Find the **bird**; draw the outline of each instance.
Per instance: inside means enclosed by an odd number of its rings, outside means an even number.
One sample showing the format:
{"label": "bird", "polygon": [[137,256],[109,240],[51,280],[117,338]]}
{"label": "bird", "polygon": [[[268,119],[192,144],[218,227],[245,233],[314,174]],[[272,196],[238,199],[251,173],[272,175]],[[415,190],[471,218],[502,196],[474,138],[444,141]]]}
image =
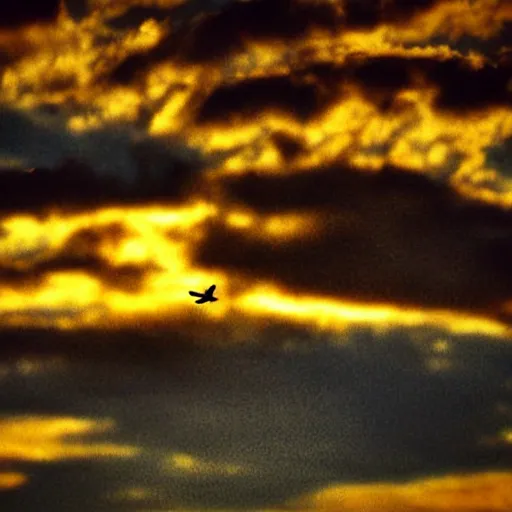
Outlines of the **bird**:
{"label": "bird", "polygon": [[208,288],[204,293],[200,293],[193,291],[189,291],[189,295],[196,297],[201,297],[196,301],[194,302],[197,304],[202,304],[206,302],[213,302],[218,300],[218,298],[213,297],[214,289],[215,291],[216,285],[214,284]]}

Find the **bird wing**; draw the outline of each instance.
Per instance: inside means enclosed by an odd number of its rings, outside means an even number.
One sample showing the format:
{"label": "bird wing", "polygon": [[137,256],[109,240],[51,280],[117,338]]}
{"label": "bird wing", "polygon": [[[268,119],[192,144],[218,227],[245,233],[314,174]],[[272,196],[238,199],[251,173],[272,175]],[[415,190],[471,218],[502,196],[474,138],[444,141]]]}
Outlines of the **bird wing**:
{"label": "bird wing", "polygon": [[192,291],[189,291],[189,293],[191,296],[198,297],[204,297],[204,294]]}
{"label": "bird wing", "polygon": [[206,290],[205,294],[208,294],[213,295],[213,293],[216,287],[215,283],[214,285],[213,285]]}
{"label": "bird wing", "polygon": [[208,300],[208,299],[204,297],[201,298],[194,302],[197,304],[202,304],[209,301]]}

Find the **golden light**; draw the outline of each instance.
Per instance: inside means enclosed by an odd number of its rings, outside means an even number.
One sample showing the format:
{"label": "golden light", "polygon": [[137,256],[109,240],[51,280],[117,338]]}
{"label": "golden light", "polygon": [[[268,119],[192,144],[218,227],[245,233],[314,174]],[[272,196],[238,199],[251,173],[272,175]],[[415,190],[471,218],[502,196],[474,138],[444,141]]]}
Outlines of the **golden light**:
{"label": "golden light", "polygon": [[349,512],[363,511],[367,512],[392,512],[398,510],[402,512],[414,512],[418,510],[428,510],[432,512],[443,512],[447,511],[464,512],[506,512],[512,505],[512,498],[509,491],[512,481],[512,472],[484,472],[475,474],[453,475],[412,481],[404,483],[395,482],[381,483],[333,485],[303,498],[293,501],[288,509],[300,511],[313,511],[317,510],[325,512],[343,510]]}
{"label": "golden light", "polygon": [[226,217],[226,224],[231,227],[235,228],[239,228],[243,229],[248,228],[254,224],[255,220],[254,216],[247,212],[230,212]]}
{"label": "golden light", "polygon": [[17,472],[0,472],[0,490],[11,489],[17,488],[22,486],[28,482],[28,478],[25,474]]}
{"label": "golden light", "polygon": [[[37,220],[26,217],[11,217],[3,222],[8,235],[0,240],[0,247],[4,254],[4,264],[29,270],[32,265],[58,254],[73,235],[83,229],[97,229],[100,237],[99,248],[93,250],[113,267],[114,287],[103,282],[99,277],[87,274],[87,267],[82,271],[54,271],[46,274],[30,288],[23,286],[12,288],[5,287],[0,297],[0,312],[4,313],[2,320],[9,325],[57,326],[64,328],[87,326],[100,328],[137,321],[140,316],[176,313],[189,305],[188,289],[202,289],[213,280],[222,288],[226,282],[226,275],[191,268],[189,255],[192,245],[201,234],[201,223],[218,214],[216,206],[201,202],[179,208],[149,207],[126,208],[110,208],[67,216],[50,215],[46,220]],[[154,264],[154,270],[147,272],[138,293],[132,291],[122,292],[115,289],[115,269],[122,264]],[[126,231],[114,245],[107,237],[101,237],[101,231],[113,224],[124,226]],[[208,313],[217,317],[225,312],[227,301]],[[17,261],[20,254],[26,255],[21,262]]]}
{"label": "golden light", "polygon": [[167,471],[199,476],[204,475],[216,475],[233,476],[245,473],[246,469],[241,465],[222,462],[217,462],[206,460],[184,453],[175,453],[166,458],[164,465]]}
{"label": "golden light", "polygon": [[308,232],[318,234],[319,229],[318,222],[314,223],[314,217],[303,214],[283,214],[281,215],[272,215],[264,222],[263,229],[266,234],[271,237],[283,240],[288,240],[294,238],[304,238]]}
{"label": "golden light", "polygon": [[[3,264],[28,271],[34,265],[58,254],[73,235],[83,229],[98,229],[99,245],[93,250],[112,267],[112,281],[105,282],[101,276],[87,273],[87,267],[82,271],[51,271],[32,283],[3,288],[0,298],[0,309],[3,325],[56,326],[65,330],[87,326],[101,329],[133,324],[151,318],[183,318],[193,311],[187,290],[203,290],[213,282],[217,284],[222,299],[211,308],[203,308],[203,317],[213,320],[229,319],[234,323],[237,314],[256,318],[271,317],[316,328],[342,331],[351,326],[367,324],[380,331],[395,326],[438,325],[454,333],[477,332],[501,337],[509,335],[508,327],[499,321],[462,312],[410,308],[392,304],[367,304],[303,295],[296,297],[270,283],[253,289],[252,282],[242,279],[239,292],[229,286],[235,277],[219,271],[204,270],[193,265],[190,254],[204,231],[206,221],[216,218],[247,232],[249,236],[280,243],[293,239],[317,235],[322,224],[317,216],[300,213],[257,215],[249,211],[217,207],[213,204],[199,201],[193,205],[176,208],[164,207],[110,208],[66,216],[54,214],[43,220],[36,220],[26,216],[12,217],[3,221],[7,234],[0,242],[4,257]],[[141,275],[141,280],[136,288],[124,291],[116,287],[115,269],[124,264],[150,265]],[[112,224],[124,227],[115,241],[100,234]]]}
{"label": "golden light", "polygon": [[504,429],[500,434],[500,439],[504,442],[512,445],[512,429]]}
{"label": "golden light", "polygon": [[149,130],[152,135],[174,134],[181,130],[183,126],[184,111],[185,111],[194,91],[190,89],[176,91],[162,109],[154,116]]}
{"label": "golden light", "polygon": [[260,215],[246,211],[230,210],[225,216],[225,223],[230,227],[247,232],[251,237],[260,238],[271,241],[284,243],[294,239],[303,239],[313,235],[318,236],[322,229],[323,224],[320,220],[318,215],[299,213],[295,213]]}
{"label": "golden light", "polygon": [[76,458],[89,459],[101,457],[133,457],[140,451],[137,447],[110,443],[91,443],[82,439],[73,441],[66,438],[75,437],[101,432],[111,431],[114,427],[114,422],[110,420],[96,420],[81,418],[65,417],[22,416],[20,417],[5,417],[0,420],[0,457],[7,459],[46,462]]}
{"label": "golden light", "polygon": [[[71,328],[86,326],[103,327],[133,322],[145,316],[179,316],[189,311],[187,289],[206,287],[212,281],[225,291],[236,275],[194,267],[190,256],[197,244],[207,233],[207,221],[216,219],[251,236],[280,244],[321,231],[317,217],[297,213],[282,215],[260,215],[223,204],[222,181],[227,175],[247,173],[248,169],[274,174],[309,172],[313,167],[344,159],[362,171],[377,172],[387,163],[439,178],[444,166],[456,157],[461,160],[447,182],[462,195],[508,207],[512,206],[512,182],[486,164],[486,150],[512,136],[512,109],[505,106],[456,113],[440,109],[436,103],[442,91],[418,71],[408,88],[389,93],[390,110],[384,111],[371,99],[372,91],[349,77],[329,86],[333,101],[307,117],[272,105],[252,116],[235,111],[216,121],[202,122],[196,118],[204,102],[219,88],[263,77],[289,77],[293,83],[296,69],[308,71],[308,65],[328,63],[353,69],[376,57],[427,58],[440,62],[451,59],[476,71],[489,63],[478,51],[462,52],[445,45],[425,45],[425,40],[436,35],[458,37],[465,34],[485,38],[497,34],[505,21],[512,19],[511,10],[496,0],[440,2],[404,21],[399,19],[356,30],[341,26],[332,32],[309,28],[297,41],[247,39],[226,59],[202,64],[178,62],[170,58],[157,63],[148,58],[147,69],[127,84],[113,85],[110,73],[128,58],[155,48],[172,31],[172,20],[147,19],[141,25],[120,31],[110,27],[109,19],[126,13],[132,2],[89,1],[89,14],[74,22],[63,4],[57,22],[1,31],[0,50],[10,57],[0,76],[1,102],[36,119],[34,109],[45,103],[64,107],[69,132],[79,133],[121,122],[132,128],[143,111],[147,114],[149,135],[178,136],[183,144],[196,149],[213,163],[204,180],[220,189],[216,201],[202,199],[199,193],[181,207],[133,207],[103,208],[83,214],[62,215],[56,211],[44,220],[25,215],[16,215],[2,221],[7,234],[0,239],[0,261],[5,268],[29,274],[40,263],[51,260],[79,230],[100,230],[115,222],[127,229],[117,242],[100,235],[99,248],[91,252],[111,267],[112,281],[106,282],[85,265],[83,271],[47,272],[36,279],[0,286],[1,325],[38,325]],[[231,295],[203,312],[207,318],[221,319],[236,311],[258,316],[265,314],[319,327],[330,325],[340,329],[360,323],[374,326],[440,324],[452,332],[484,332],[504,336],[507,328],[497,321],[454,311],[417,310],[394,305],[360,304],[309,297],[293,298],[284,291],[267,294],[257,291],[241,296]],[[301,141],[301,151],[291,160],[281,154],[273,135],[280,133]],[[137,276],[129,293],[116,286],[117,271],[130,264]],[[139,0],[136,5],[178,5],[182,0]],[[313,73],[303,79],[319,86],[316,93],[323,98],[321,79]],[[52,128],[51,122],[38,117],[36,123]]]}
{"label": "golden light", "polygon": [[438,166],[445,162],[447,157],[448,152],[448,148],[446,144],[442,143],[434,143],[431,147],[428,153],[428,163],[431,165]]}
{"label": "golden light", "polygon": [[242,311],[246,311],[254,316],[266,316],[282,318],[295,323],[314,326],[320,329],[330,329],[342,331],[352,325],[365,325],[374,327],[378,331],[397,326],[405,326],[412,327],[428,325],[437,325],[453,334],[478,333],[505,338],[510,333],[506,324],[487,318],[450,311],[408,308],[393,305],[356,303],[304,296],[296,297],[269,284],[253,288],[238,299],[237,303]]}

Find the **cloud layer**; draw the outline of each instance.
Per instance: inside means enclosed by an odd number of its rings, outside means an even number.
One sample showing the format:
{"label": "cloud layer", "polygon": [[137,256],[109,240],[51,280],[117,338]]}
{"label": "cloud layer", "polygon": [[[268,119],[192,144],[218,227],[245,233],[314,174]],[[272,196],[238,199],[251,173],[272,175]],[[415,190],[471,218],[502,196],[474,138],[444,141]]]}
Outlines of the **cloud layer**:
{"label": "cloud layer", "polygon": [[[6,412],[0,422],[0,508],[36,510],[186,509],[361,510],[505,511],[510,483],[510,327],[512,320],[512,191],[510,177],[512,129],[512,63],[509,46],[512,12],[507,2],[497,0],[345,1],[317,0],[102,0],[23,3],[0,8],[0,409]],[[219,301],[200,308],[190,301],[189,290],[202,291],[215,282]]]}

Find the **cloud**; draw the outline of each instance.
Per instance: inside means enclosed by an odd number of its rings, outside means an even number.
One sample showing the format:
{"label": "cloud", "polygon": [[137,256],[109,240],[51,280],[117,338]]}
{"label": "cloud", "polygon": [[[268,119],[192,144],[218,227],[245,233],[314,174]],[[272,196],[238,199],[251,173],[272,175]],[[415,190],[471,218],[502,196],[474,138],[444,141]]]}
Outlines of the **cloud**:
{"label": "cloud", "polygon": [[106,457],[132,457],[138,453],[139,449],[133,446],[108,443],[98,443],[88,442],[82,439],[75,441],[64,439],[69,436],[73,437],[108,431],[113,428],[114,422],[107,420],[93,420],[81,418],[65,417],[23,416],[13,416],[0,419],[0,437],[2,441],[0,445],[0,458],[16,461],[50,462],[71,459],[94,459]]}
{"label": "cloud", "polygon": [[112,197],[118,187],[116,181],[111,178],[101,179],[85,165],[69,162],[58,169],[36,169],[31,172],[25,172],[7,171],[0,174],[0,181],[2,185],[1,199],[3,212],[29,211],[33,212],[54,206],[74,208],[85,207],[90,207],[105,198]]}
{"label": "cloud", "polygon": [[318,110],[317,91],[318,87],[314,84],[298,84],[290,77],[286,76],[254,78],[231,85],[221,86],[213,91],[203,104],[198,113],[198,123],[205,123],[225,119],[235,115],[248,117],[257,116],[266,109],[273,110],[277,108],[282,111],[296,113],[297,117],[309,118]]}
{"label": "cloud", "polygon": [[[83,155],[96,168],[113,168],[117,174],[133,174],[150,163],[152,150],[133,149],[133,136],[128,128],[180,139],[180,148],[196,154],[195,161],[178,156],[180,149],[169,147],[164,158],[158,158],[161,175],[137,180],[138,194],[104,182],[104,201],[118,200],[120,194],[144,201],[156,195],[163,201],[184,194],[197,183],[190,177],[204,168],[246,169],[254,164],[277,172],[313,163],[319,165],[347,152],[354,165],[377,170],[387,162],[442,177],[456,176],[453,182],[465,195],[486,187],[480,197],[500,201],[509,186],[482,163],[483,152],[511,135],[509,82],[510,64],[506,59],[487,59],[478,52],[478,41],[470,42],[471,52],[455,50],[446,45],[424,43],[426,38],[442,32],[456,13],[458,23],[470,24],[460,34],[483,27],[498,33],[508,17],[506,9],[487,1],[471,12],[463,2],[424,2],[413,10],[403,2],[370,3],[348,2],[343,9],[331,2],[232,2],[201,17],[193,6],[181,29],[150,19],[121,33],[105,28],[105,5],[93,7],[90,15],[77,25],[60,18],[53,30],[24,36],[32,50],[6,69],[2,87],[9,102],[30,118],[45,105],[60,112],[60,129],[46,130],[15,120],[9,121],[33,136],[24,138],[24,152],[17,151],[8,125],[5,130],[9,148],[3,158],[15,159],[32,157],[29,167],[54,166],[65,150]],[[240,17],[240,25],[221,31],[225,35],[247,24],[244,42],[228,62],[184,63],[173,58],[173,48],[190,49],[191,42],[181,34],[201,33],[201,26],[218,23],[221,28],[230,16]],[[328,25],[336,18],[338,24],[356,8],[378,4],[379,24],[369,31],[346,29],[318,31],[306,27]],[[104,84],[125,65],[128,77],[118,87]],[[271,8],[277,23],[267,36],[268,22],[260,24],[260,15]],[[280,44],[277,32],[291,30],[290,40]],[[253,34],[263,33],[265,41],[253,41]],[[151,6],[166,12],[168,3]],[[134,152],[144,153],[142,165]],[[81,202],[73,193],[69,201],[60,202]],[[161,185],[161,194],[156,193],[153,183]],[[412,41],[421,41],[424,46],[410,46]],[[90,195],[100,195],[97,185]],[[472,130],[463,128],[470,121]],[[217,43],[214,51],[222,53]],[[279,24],[280,16],[288,20]]]}
{"label": "cloud", "polygon": [[337,164],[314,171],[288,175],[247,174],[223,179],[225,198],[261,212],[313,212],[318,215],[320,228],[315,234],[284,244],[275,244],[271,240],[253,236],[251,230],[242,231],[214,222],[194,253],[194,262],[202,267],[243,275],[253,280],[270,280],[298,294],[313,293],[339,299],[399,303],[405,305],[456,309],[493,314],[508,299],[512,283],[512,278],[504,259],[509,250],[507,241],[512,229],[512,219],[506,210],[463,200],[454,193],[420,175],[414,176],[389,167],[377,174],[363,174]]}
{"label": "cloud", "polygon": [[[52,326],[58,317],[62,327],[110,327],[155,321],[187,330],[198,320],[191,309],[187,290],[205,288],[214,281],[222,292],[220,304],[201,312],[211,328],[236,331],[266,315],[280,321],[337,326],[341,329],[357,323],[415,325],[436,322],[460,332],[503,333],[508,319],[510,279],[507,263],[508,237],[512,222],[506,210],[461,198],[458,194],[424,177],[389,167],[377,174],[362,173],[339,163],[319,170],[282,174],[254,173],[216,176],[216,183],[208,183],[211,203],[199,201],[192,206],[141,206],[98,209],[82,213],[54,214],[38,221],[30,217],[15,216],[5,221],[0,268],[4,289],[0,306],[7,325]],[[308,316],[303,310],[318,312]]]}
{"label": "cloud", "polygon": [[433,110],[438,111],[462,112],[465,117],[472,111],[512,105],[512,95],[508,88],[512,68],[503,65],[496,67],[487,63],[477,67],[464,58],[443,59],[425,56],[390,55],[363,58],[359,56],[347,57],[342,64],[328,63],[304,65],[295,73],[276,76],[257,76],[243,79],[214,88],[198,110],[197,124],[225,122],[230,119],[238,123],[259,117],[266,112],[291,116],[299,123],[318,121],[328,110],[340,105],[347,96],[355,92],[348,87],[353,83],[362,96],[382,112],[398,113],[399,93],[409,90],[426,91],[433,87],[437,90],[433,103]]}
{"label": "cloud", "polygon": [[[164,311],[176,318],[184,313],[183,308],[190,308],[188,289],[203,289],[213,279],[220,286],[224,285],[226,276],[209,274],[189,266],[189,244],[202,234],[204,220],[216,212],[216,208],[203,202],[175,209],[154,206],[134,207],[130,212],[125,208],[110,208],[71,215],[52,215],[40,220],[29,217],[12,217],[4,222],[4,228],[8,234],[1,240],[3,258],[1,262],[4,292],[0,301],[4,320],[8,317],[18,325],[33,320],[48,325],[53,325],[57,317],[62,316],[62,326],[95,326],[113,327],[136,318],[137,323],[148,315],[165,323],[170,322]],[[205,313],[213,318],[226,311],[226,303],[220,307]],[[271,233],[278,227],[274,221],[268,224]]]}
{"label": "cloud", "polygon": [[412,481],[405,483],[381,483],[333,485],[292,503],[286,510],[308,511],[321,510],[325,512],[342,508],[346,512],[365,510],[365,512],[392,512],[398,509],[403,512],[412,512],[422,509],[434,512],[450,510],[460,512],[472,512],[489,511],[504,512],[512,506],[509,490],[512,480],[512,473],[489,472],[477,474],[455,475]]}
{"label": "cloud", "polygon": [[55,21],[59,11],[59,0],[41,0],[37,2],[18,1],[20,2],[2,4],[0,8],[0,28],[11,28],[23,25],[44,22],[46,23]]}
{"label": "cloud", "polygon": [[25,485],[28,480],[28,478],[25,474],[17,472],[8,472],[2,471],[4,472],[0,472],[0,491],[5,490],[14,489]]}
{"label": "cloud", "polygon": [[[511,16],[504,3],[492,0],[479,2],[477,7],[464,1],[424,0],[417,2],[396,1],[376,2],[369,0],[347,0],[343,2],[319,1],[297,1],[283,0],[276,3],[266,0],[258,0],[249,2],[230,2],[227,6],[197,20],[193,18],[177,35],[176,40],[180,40],[178,56],[183,60],[195,62],[214,62],[254,48],[258,44],[264,44],[277,51],[285,46],[292,50],[309,45],[320,49],[322,45],[343,50],[365,49],[373,52],[386,47],[415,43],[422,43],[429,38],[447,35],[451,43],[464,36],[477,37],[486,40],[500,36]],[[163,53],[163,47],[155,51],[154,55]],[[151,57],[153,52],[148,52],[147,56]],[[172,46],[167,42],[166,48]]]}
{"label": "cloud", "polygon": [[429,78],[439,86],[440,92],[436,101],[440,108],[452,108],[464,110],[501,105],[512,106],[512,95],[509,88],[510,78],[512,74],[512,66],[505,63],[501,66],[485,65],[475,70],[462,62],[445,62],[435,67],[431,72]]}
{"label": "cloud", "polygon": [[42,284],[49,275],[63,273],[73,274],[80,273],[93,278],[104,284],[127,291],[135,291],[141,287],[146,274],[157,267],[152,265],[128,263],[117,265],[111,265],[107,258],[100,254],[100,246],[106,246],[113,250],[120,245],[121,240],[128,236],[122,225],[117,222],[109,225],[100,227],[79,229],[72,234],[59,250],[45,258],[37,260],[31,264],[27,260],[22,268],[11,267],[0,265],[0,278],[3,283],[14,288],[26,286],[34,287]]}
{"label": "cloud", "polygon": [[267,0],[256,0],[249,2],[231,2],[223,9],[199,20],[188,36],[186,36],[181,46],[181,57],[189,60],[196,61],[215,60],[223,57],[243,47],[244,43],[255,39],[272,40],[278,38],[288,40],[296,39],[315,28],[327,30],[332,30],[339,26],[340,16],[340,9],[330,2],[292,2],[288,0],[271,1]]}
{"label": "cloud", "polygon": [[421,89],[422,77],[426,82],[426,87],[433,86],[439,89],[434,104],[442,109],[449,109],[461,111],[466,115],[468,110],[479,109],[512,104],[512,97],[508,91],[511,69],[507,65],[495,66],[487,62],[475,65],[468,59],[454,57],[446,59],[425,57],[383,56],[366,59],[352,66],[353,74],[363,93],[368,92],[368,97],[372,99],[372,91],[381,90],[388,102],[400,91],[411,87]]}
{"label": "cloud", "polygon": [[175,204],[183,199],[190,191],[196,179],[194,173],[199,164],[171,157],[166,160],[155,161],[142,154],[139,158],[139,169],[146,169],[131,180],[124,180],[105,173],[96,172],[88,165],[82,161],[74,159],[65,160],[52,168],[37,168],[27,171],[17,170],[0,170],[0,210],[3,214],[15,212],[46,212],[52,209],[72,211],[86,210],[96,207],[128,204],[153,203]]}
{"label": "cloud", "polygon": [[[497,39],[506,27],[509,12],[491,1],[482,3],[470,14],[463,2],[423,1],[412,7],[406,2],[253,2],[209,3],[204,13],[197,5],[168,2],[124,2],[116,8],[98,0],[70,20],[64,11],[51,28],[42,25],[0,38],[12,62],[6,67],[1,86],[9,105],[2,126],[5,159],[26,161],[28,172],[0,172],[0,208],[5,216],[22,213],[54,219],[28,231],[30,222],[16,215],[0,265],[3,321],[10,324],[52,325],[59,317],[60,326],[122,324],[172,313],[174,320],[190,313],[181,292],[212,279],[221,287],[233,283],[215,309],[207,310],[208,320],[221,326],[228,314],[256,315],[256,308],[236,306],[242,289],[253,299],[259,292],[247,289],[256,276],[258,286],[274,290],[287,307],[277,308],[277,298],[268,314],[290,313],[286,320],[298,319],[303,305],[323,303],[324,317],[370,319],[386,310],[395,320],[412,307],[408,321],[420,322],[422,307],[431,319],[459,317],[458,325],[474,325],[467,317],[489,316],[491,321],[509,322],[510,276],[506,265],[510,222],[504,207],[512,201],[502,162],[486,157],[512,134],[508,59],[486,58],[472,39],[470,52],[428,39],[441,36]],[[94,240],[105,217],[123,229],[118,242]],[[154,218],[177,218],[186,229],[166,228]],[[192,223],[188,212],[199,203],[203,212]],[[268,311],[271,301],[260,298],[258,307]],[[221,34],[223,38],[211,46],[210,35]],[[491,205],[479,208],[468,197]],[[115,75],[125,65],[126,77]],[[22,243],[26,250],[11,250]],[[74,157],[63,161],[63,152]]]}
{"label": "cloud", "polygon": [[[162,432],[145,432],[149,424],[164,425],[171,416],[176,423],[163,465],[166,471],[147,484],[166,491],[171,477],[180,496],[217,496],[236,486],[244,496],[283,496],[309,486],[364,475],[377,478],[400,468],[405,473],[491,464],[507,451],[509,431],[494,426],[479,406],[505,372],[488,362],[479,349],[491,339],[509,339],[512,308],[510,185],[503,153],[512,134],[510,65],[506,45],[512,15],[505,1],[370,0],[134,1],[69,1],[58,17],[55,4],[15,16],[0,31],[0,96],[3,102],[0,124],[0,229],[0,357],[19,359],[1,374],[7,407],[19,407],[13,385],[31,403],[30,393],[20,387],[28,380],[41,388],[41,405],[73,399],[59,391],[70,375],[38,361],[48,354],[66,354],[66,361],[86,363],[94,390],[113,389],[101,404],[123,410],[128,420],[139,400],[133,427],[161,448]],[[112,424],[82,417],[6,417],[0,421],[0,441],[8,458],[25,463],[67,461],[49,468],[67,473],[70,460],[134,456],[138,447],[87,438]],[[439,482],[342,485],[332,494],[315,493],[304,508],[373,507],[373,496],[392,511],[431,502],[439,511],[450,493]],[[125,373],[145,362],[171,376],[173,399],[160,409],[163,389],[145,373],[138,382],[161,391],[120,403],[118,390],[126,385],[98,377],[96,362],[114,361]],[[251,386],[221,378],[242,365],[237,355],[220,375],[216,368],[205,378],[205,345],[234,344],[238,341],[259,345],[246,364]],[[417,331],[431,333],[468,341],[461,333],[480,333],[474,346],[420,351],[412,341]],[[486,496],[481,480],[453,476],[464,490],[459,501],[471,512],[484,508],[470,490]],[[162,504],[152,490],[122,477],[113,488],[126,490],[125,499]],[[215,281],[220,299],[213,307],[197,308],[186,292],[205,288]],[[257,373],[255,365],[268,346],[280,352],[290,347],[270,373]],[[381,339],[385,329],[401,339],[392,355],[363,336],[367,328]],[[241,456],[269,472],[261,476],[234,462]],[[0,473],[0,488],[17,486],[21,477]],[[313,359],[325,341],[339,345],[320,360]],[[498,432],[487,447],[474,444],[489,431]],[[499,488],[511,485],[492,475],[486,485]],[[350,353],[371,362],[354,369]],[[300,355],[294,340],[308,347]],[[44,485],[51,503],[52,485]]]}
{"label": "cloud", "polygon": [[[295,329],[304,350],[282,350],[288,332],[271,329],[249,339],[249,344],[229,345],[221,338],[222,347],[198,347],[184,339],[181,348],[175,332],[162,333],[159,340],[140,327],[131,332],[41,332],[24,330],[25,339],[2,333],[3,343],[26,353],[53,349],[69,352],[69,367],[65,375],[34,378],[21,376],[2,383],[2,408],[11,409],[36,397],[43,410],[81,410],[94,420],[100,407],[119,420],[122,438],[96,435],[90,442],[133,444],[134,439],[144,449],[143,456],[132,459],[100,460],[91,466],[88,461],[68,460],[48,466],[29,465],[35,480],[54,490],[53,481],[75,482],[68,490],[77,500],[86,495],[89,510],[104,496],[117,489],[147,488],[152,494],[146,499],[136,499],[139,508],[186,506],[204,510],[215,502],[219,506],[263,509],[267,503],[281,503],[287,498],[333,482],[370,481],[386,478],[400,480],[419,474],[436,474],[449,471],[476,471],[499,462],[503,468],[510,460],[510,450],[505,446],[479,445],[479,440],[485,433],[498,431],[505,419],[494,414],[495,399],[503,397],[503,385],[511,352],[509,343],[473,336],[447,338],[453,368],[442,375],[432,375],[424,365],[433,352],[434,335],[430,329],[397,330],[385,335],[360,331],[331,335],[330,340],[301,328]],[[230,476],[223,464],[242,466],[244,471]],[[33,486],[29,486],[17,499],[31,499]],[[46,503],[52,503],[61,495],[49,492]],[[88,471],[87,483],[76,477]],[[177,466],[172,465],[172,455],[178,455]],[[68,438],[65,442],[76,443],[81,439]]]}

